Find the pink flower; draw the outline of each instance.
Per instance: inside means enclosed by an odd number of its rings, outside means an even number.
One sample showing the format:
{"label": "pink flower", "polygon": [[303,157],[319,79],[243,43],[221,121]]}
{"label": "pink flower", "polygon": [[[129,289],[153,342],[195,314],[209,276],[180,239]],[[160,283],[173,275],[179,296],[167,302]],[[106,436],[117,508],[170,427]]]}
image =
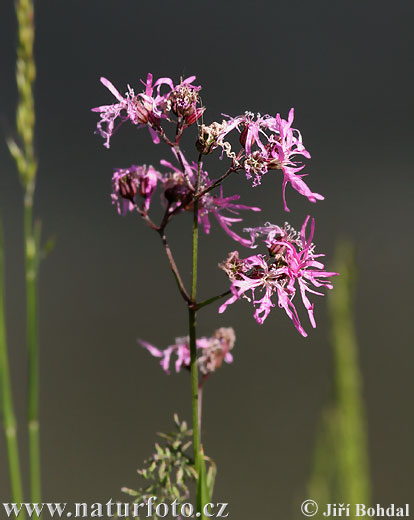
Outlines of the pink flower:
{"label": "pink flower", "polygon": [[[222,362],[231,363],[233,358],[230,352],[234,348],[235,338],[234,330],[231,328],[220,328],[209,338],[203,337],[196,340],[197,349],[202,353],[197,362],[202,374],[208,374],[213,372],[221,366]],[[160,363],[164,371],[170,375],[170,366],[172,353],[176,355],[175,370],[178,374],[183,366],[185,368],[190,368],[191,357],[189,343],[189,336],[175,339],[175,343],[169,346],[165,349],[161,350],[142,340],[138,340],[140,344],[150,352],[153,356],[161,359]]]}
{"label": "pink flower", "polygon": [[175,369],[177,373],[180,371],[182,366],[186,367],[190,367],[190,358],[189,337],[184,337],[182,338],[176,338],[175,343],[162,350],[158,349],[149,343],[142,340],[138,340],[141,345],[145,348],[155,357],[161,358],[161,366],[166,373],[170,374],[169,368],[172,354],[175,353],[176,356]]}
{"label": "pink flower", "polygon": [[[182,153],[180,157],[183,165],[185,174],[180,164],[180,168],[165,160],[160,161],[161,165],[171,170],[163,176],[164,188],[164,195],[166,199],[170,204],[170,210],[175,212],[181,207],[184,209],[191,209],[187,206],[193,197],[194,189],[197,181],[198,173],[198,165],[194,162],[190,165],[187,161]],[[201,171],[201,184],[205,183],[208,177],[207,172]],[[176,150],[172,149],[178,163],[180,163]]]}
{"label": "pink flower", "polygon": [[269,136],[269,158],[273,168],[282,169],[284,177],[282,190],[283,194],[284,210],[289,211],[286,202],[286,197],[285,193],[287,184],[290,183],[294,189],[314,203],[318,200],[324,200],[323,196],[317,193],[313,193],[303,180],[304,175],[297,175],[305,166],[297,163],[295,158],[298,154],[309,159],[310,155],[303,145],[301,133],[296,129],[291,128],[294,117],[294,108],[289,111],[288,121],[281,118],[279,113],[275,118],[267,118],[266,123],[267,128],[274,133]]}
{"label": "pink flower", "polygon": [[[239,217],[239,210],[261,211],[260,208],[248,206],[236,203],[241,197],[236,194],[228,197],[224,197],[223,192],[223,186],[220,187],[219,195],[213,195],[210,191],[201,196],[199,200],[199,209],[198,220],[206,234],[209,234],[211,229],[210,216],[214,217],[225,232],[233,239],[247,247],[251,247],[251,240],[241,237],[230,228],[236,222],[241,222],[242,218]],[[163,159],[160,164],[171,169],[169,174],[164,175],[164,196],[171,203],[170,211],[175,212],[181,207],[183,211],[193,211],[193,191],[187,186],[183,171]],[[183,162],[188,178],[192,186],[196,184],[198,172],[198,165],[194,161],[190,166],[184,159]],[[205,170],[201,170],[201,180],[199,188],[202,191],[214,182],[209,179],[208,174]]]}
{"label": "pink flower", "polygon": [[233,328],[229,327],[222,327],[217,329],[211,337],[204,341],[202,346],[200,342],[201,354],[197,361],[201,372],[205,375],[209,374],[213,372],[222,365],[223,361],[227,363],[233,363],[233,357],[230,351],[233,349],[236,338]]}
{"label": "pink flower", "polygon": [[[253,113],[247,112],[243,116],[229,117],[226,125],[222,125],[222,130],[216,137],[217,143],[222,143],[225,136],[235,128],[240,132],[240,142],[244,150],[244,154],[240,159],[246,174],[247,179],[252,179],[253,187],[261,184],[262,177],[270,170],[282,170],[283,176],[282,191],[283,195],[284,209],[288,211],[285,194],[287,183],[291,184],[293,188],[312,202],[324,199],[322,195],[312,192],[303,179],[304,175],[297,175],[305,166],[297,161],[297,156],[302,156],[310,159],[310,154],[304,147],[301,134],[298,130],[291,127],[295,113],[292,107],[287,121],[281,118],[279,113],[275,117],[257,114],[256,119]],[[215,146],[210,143],[208,148],[213,150]]]}
{"label": "pink flower", "polygon": [[296,328],[303,336],[307,335],[301,324],[293,300],[298,288],[303,304],[307,311],[311,325],[316,327],[313,311],[314,307],[306,293],[324,295],[311,287],[324,287],[331,289],[332,285],[328,278],[339,273],[324,271],[324,265],[315,259],[324,255],[314,253],[315,247],[312,242],[314,231],[314,220],[312,218],[310,236],[306,238],[305,233],[309,219],[308,215],[299,234],[287,224],[282,228],[268,223],[262,227],[244,230],[250,233],[253,247],[256,238],[261,238],[268,248],[268,255],[260,254],[243,259],[239,259],[237,252],[231,253],[228,259],[220,266],[227,274],[231,282],[232,295],[219,309],[219,313],[224,312],[228,306],[243,297],[252,302],[255,309],[254,318],[261,325],[275,305],[272,300],[273,295],[277,296],[279,307],[284,309]]}
{"label": "pink flower", "polygon": [[[133,125],[147,126],[153,139],[154,143],[160,143],[159,134],[161,119],[169,119],[169,112],[172,111],[176,115],[182,118],[184,126],[190,126],[205,112],[203,107],[195,107],[199,101],[198,91],[202,88],[192,85],[195,75],[184,80],[175,87],[171,78],[160,78],[153,85],[153,76],[149,72],[146,82],[141,81],[145,86],[144,92],[136,94],[129,85],[124,98],[111,82],[105,78],[100,79],[102,83],[114,96],[117,100],[116,104],[98,106],[91,110],[100,114],[100,120],[97,125],[97,131],[105,140],[104,146],[109,148],[110,139],[121,124],[129,120]],[[164,94],[161,94],[161,89],[164,85],[170,90]],[[114,126],[117,119],[118,125]]]}
{"label": "pink flower", "polygon": [[[234,222],[241,222],[243,218],[238,218],[239,210],[248,210],[257,212],[262,210],[256,207],[252,207],[232,202],[240,200],[240,195],[235,195],[228,197],[224,197],[223,192],[222,185],[218,196],[213,195],[209,192],[202,196],[200,200],[198,222],[203,225],[204,232],[209,235],[211,227],[209,216],[212,215],[228,236],[245,246],[250,248],[251,241],[240,236],[230,228]],[[225,216],[224,212],[235,215],[237,217]]]}
{"label": "pink flower", "polygon": [[200,101],[200,98],[198,93],[201,89],[201,86],[195,86],[191,84],[197,77],[192,76],[182,81],[179,85],[175,86],[171,82],[170,86],[171,90],[167,95],[165,107],[166,111],[170,110],[178,117],[183,119],[185,126],[190,126],[194,123],[201,117],[205,110],[205,107],[197,107]]}
{"label": "pink flower", "polygon": [[[101,77],[101,83],[114,95],[118,102],[111,105],[104,105],[92,108],[92,111],[100,113],[100,120],[97,124],[97,131],[105,140],[104,146],[109,148],[112,135],[118,129],[121,124],[129,120],[133,125],[144,125],[148,124],[150,129],[153,126],[157,127],[159,123],[159,117],[157,113],[156,101],[150,96],[146,94],[136,95],[133,89],[129,86],[124,98],[120,93],[108,79]],[[148,75],[146,92],[152,92],[152,75]],[[159,138],[153,130],[151,132],[155,143],[159,142]],[[118,125],[115,128],[115,121],[119,119]]]}
{"label": "pink flower", "polygon": [[156,189],[157,183],[161,178],[161,174],[151,166],[136,166],[132,165],[129,169],[116,169],[113,175],[112,182],[112,186],[113,190],[111,196],[113,202],[117,207],[118,213],[124,215],[129,211],[134,211],[136,202],[135,201],[137,193],[144,199],[143,210],[148,211],[152,197]]}

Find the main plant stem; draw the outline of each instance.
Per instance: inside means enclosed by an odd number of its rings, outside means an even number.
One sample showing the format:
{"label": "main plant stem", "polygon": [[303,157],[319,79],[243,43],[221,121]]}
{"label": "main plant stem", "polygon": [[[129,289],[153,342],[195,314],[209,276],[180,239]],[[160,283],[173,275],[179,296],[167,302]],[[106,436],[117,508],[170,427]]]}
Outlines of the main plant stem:
{"label": "main plant stem", "polygon": [[[199,399],[198,392],[198,380],[197,352],[196,341],[196,320],[197,310],[190,306],[189,309],[189,328],[190,348],[191,362],[190,360],[191,380],[192,404],[193,434],[194,460],[197,471],[199,471],[200,443],[199,415],[198,400]],[[198,248],[198,218],[199,200],[195,195],[194,199],[193,216],[192,258],[192,269],[191,298],[192,302],[196,303],[197,287]],[[196,195],[200,181],[201,171],[201,155],[198,162],[198,177],[195,192]]]}
{"label": "main plant stem", "polygon": [[24,225],[25,259],[26,299],[27,325],[27,340],[29,372],[28,377],[28,416],[29,450],[30,492],[31,502],[41,503],[41,480],[40,457],[39,418],[39,359],[37,335],[37,257],[38,253],[36,250],[37,246],[34,234],[32,208],[33,210],[33,198],[34,186],[27,186],[24,204]]}
{"label": "main plant stem", "polygon": [[20,465],[16,421],[13,402],[8,355],[7,346],[5,318],[4,293],[3,250],[2,231],[0,228],[0,392],[1,398],[0,400],[5,434],[8,459],[12,501],[20,504],[23,500],[23,492]]}

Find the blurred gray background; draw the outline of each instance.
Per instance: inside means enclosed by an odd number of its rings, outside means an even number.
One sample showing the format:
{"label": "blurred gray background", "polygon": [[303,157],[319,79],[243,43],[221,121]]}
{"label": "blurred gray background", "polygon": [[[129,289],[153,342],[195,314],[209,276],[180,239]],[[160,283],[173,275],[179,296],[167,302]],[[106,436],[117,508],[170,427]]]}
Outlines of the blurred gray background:
{"label": "blurred gray background", "polygon": [[[250,110],[286,116],[291,105],[296,109],[295,127],[300,128],[312,157],[306,169],[310,187],[327,198],[315,207],[288,187],[289,216],[282,211],[280,178],[270,173],[256,190],[240,175],[228,182],[226,193],[241,192],[245,204],[260,205],[264,212],[245,217],[249,226],[270,220],[299,226],[309,211],[317,218],[316,239],[319,252],[326,252],[328,266],[338,237],[347,236],[357,244],[359,276],[356,314],[368,420],[374,503],[405,503],[412,499],[414,450],[412,304],[412,226],[413,14],[413,2],[353,1],[228,2],[109,0],[36,1],[36,57],[38,72],[36,87],[38,178],[35,213],[43,220],[45,236],[57,235],[57,247],[42,266],[40,279],[41,419],[45,501],[98,501],[122,498],[121,486],[139,486],[135,470],[152,451],[155,431],[169,430],[174,410],[183,418],[190,418],[188,374],[165,376],[155,360],[135,343],[138,336],[163,348],[186,332],[187,316],[155,234],[134,216],[119,218],[109,198],[112,168],[171,159],[165,145],[153,146],[147,131],[125,125],[114,137],[109,152],[94,133],[97,118],[89,108],[114,101],[98,79],[105,75],[123,92],[128,82],[136,87],[149,70],[157,77],[195,74],[202,87],[206,123],[219,119],[221,112],[234,115]],[[220,325],[233,325],[236,330],[235,362],[212,376],[206,388],[203,434],[205,450],[219,465],[216,499],[230,503],[233,518],[292,518],[297,504],[304,499],[318,417],[331,394],[332,367],[325,299],[316,301],[318,327],[314,332],[303,318],[310,337],[302,339],[282,311],[274,310],[262,327],[255,324],[250,305],[242,302],[219,316],[215,305],[199,315],[199,334],[208,334]],[[16,23],[12,0],[0,4],[0,108],[2,136],[0,140],[0,205],[6,233],[8,333],[22,443],[27,442],[24,431],[26,383],[21,190],[3,138],[14,129]],[[215,225],[211,237],[201,236],[200,297],[207,297],[225,288],[226,279],[215,265],[238,246]],[[189,280],[191,218],[186,214],[171,225],[170,240],[185,276]],[[3,436],[0,440],[0,496],[8,496]],[[205,165],[213,177],[220,174],[226,164],[207,159]],[[183,147],[193,157],[193,134]]]}

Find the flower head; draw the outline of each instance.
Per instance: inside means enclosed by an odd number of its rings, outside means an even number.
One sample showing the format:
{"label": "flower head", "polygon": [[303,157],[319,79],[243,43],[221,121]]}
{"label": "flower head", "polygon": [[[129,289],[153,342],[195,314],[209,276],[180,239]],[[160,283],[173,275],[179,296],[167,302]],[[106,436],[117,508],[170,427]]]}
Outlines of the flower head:
{"label": "flower head", "polygon": [[315,247],[312,242],[314,231],[314,219],[312,219],[310,235],[305,237],[306,229],[309,219],[309,215],[302,226],[300,234],[288,225],[281,227],[267,223],[264,227],[246,229],[252,237],[252,246],[258,237],[265,243],[268,249],[268,255],[260,254],[241,260],[236,252],[231,253],[227,260],[219,266],[227,273],[231,282],[231,289],[232,295],[219,309],[220,313],[224,312],[228,306],[243,297],[252,302],[255,309],[254,317],[258,323],[262,324],[275,304],[272,299],[276,294],[279,307],[283,308],[297,329],[303,336],[307,335],[301,324],[293,300],[298,288],[303,303],[307,311],[312,326],[316,327],[313,311],[314,307],[306,293],[324,295],[313,288],[325,287],[331,289],[332,285],[328,278],[339,273],[324,271],[324,265],[315,259],[325,255],[315,254]]}
{"label": "flower head", "polygon": [[[141,81],[145,87],[143,92],[136,94],[128,84],[128,89],[123,97],[108,79],[101,77],[101,83],[117,98],[117,103],[95,107],[91,110],[100,114],[100,120],[97,125],[97,131],[105,140],[104,146],[109,148],[112,135],[121,124],[129,120],[133,125],[147,126],[155,144],[160,141],[159,134],[161,119],[169,119],[169,111],[182,118],[185,126],[190,126],[201,116],[205,109],[196,106],[199,101],[198,92],[202,87],[192,85],[195,76],[182,80],[179,85],[175,86],[171,78],[160,78],[153,84],[153,76],[149,73],[146,81]],[[165,85],[169,90],[161,95],[161,89]],[[118,119],[118,125],[114,125]]]}
{"label": "flower head", "polygon": [[322,195],[312,192],[303,179],[304,175],[297,175],[305,167],[297,160],[298,155],[310,159],[310,154],[303,145],[301,133],[292,127],[294,112],[293,107],[289,113],[288,120],[282,119],[279,113],[275,117],[268,115],[263,116],[249,112],[233,118],[229,116],[212,140],[204,127],[204,142],[209,138],[212,143],[207,149],[210,151],[224,142],[224,138],[235,128],[240,132],[240,143],[243,149],[243,154],[237,156],[245,171],[247,179],[252,180],[253,187],[261,184],[263,176],[271,170],[281,170],[283,174],[282,192],[285,211],[290,211],[287,206],[285,193],[287,184],[290,183],[295,190],[306,197],[312,202],[323,199]]}
{"label": "flower head", "polygon": [[213,372],[222,365],[223,361],[230,364],[233,360],[233,356],[230,352],[233,348],[236,340],[234,329],[230,327],[223,327],[218,329],[214,332],[213,336],[204,341],[204,345],[201,345],[201,341],[200,339],[201,354],[197,361],[201,372],[205,375],[209,374]]}
{"label": "flower head", "polygon": [[161,174],[151,166],[136,166],[132,165],[129,169],[116,169],[113,175],[112,182],[112,192],[111,197],[113,202],[117,207],[118,213],[124,215],[129,211],[133,211],[136,203],[135,200],[137,193],[144,199],[143,210],[148,211],[152,196],[154,193],[158,182],[161,178]]}
{"label": "flower head", "polygon": [[205,110],[205,107],[198,107],[200,100],[198,92],[201,90],[201,86],[192,85],[192,83],[195,79],[195,75],[184,80],[182,80],[180,84],[172,87],[171,91],[168,95],[166,102],[166,110],[171,110],[178,117],[183,119],[186,126],[190,126],[194,123],[201,117]]}
{"label": "flower head", "polygon": [[[199,204],[198,221],[205,233],[209,234],[211,229],[210,216],[213,216],[225,232],[233,239],[247,247],[251,247],[251,241],[240,236],[234,231],[231,228],[234,223],[243,221],[240,217],[240,211],[247,210],[256,212],[261,211],[260,208],[243,205],[237,202],[241,196],[237,194],[227,197],[223,195],[223,188],[221,185],[219,195],[213,195],[212,192],[206,192],[199,197]],[[174,212],[185,211],[192,211],[193,207],[194,193],[189,186],[183,171],[167,161],[164,160],[160,163],[171,171],[163,176],[164,188],[164,195],[170,205],[170,211]],[[192,186],[196,184],[198,173],[198,164],[194,162],[191,165],[183,161],[187,179]],[[211,186],[212,182],[209,178],[208,173],[201,168],[199,190],[201,192]]]}
{"label": "flower head", "polygon": [[[233,358],[230,352],[233,348],[235,343],[235,334],[233,328],[220,328],[209,338],[203,337],[196,340],[196,345],[198,350],[201,354],[198,358],[197,362],[201,372],[205,375],[212,373],[221,366],[222,362],[231,363]],[[170,366],[172,353],[176,355],[175,368],[176,373],[180,372],[181,368],[189,368],[191,360],[189,341],[189,337],[187,337],[176,338],[175,343],[169,346],[165,349],[161,350],[142,340],[138,340],[140,344],[150,352],[153,356],[161,359],[160,363],[164,371],[170,375]]]}
{"label": "flower head", "polygon": [[[105,140],[104,146],[109,148],[112,135],[119,127],[123,123],[129,120],[134,125],[148,125],[151,127],[157,127],[159,123],[159,119],[161,115],[157,115],[157,104],[156,100],[146,93],[140,95],[136,95],[133,89],[129,86],[124,98],[110,81],[102,77],[101,82],[114,96],[118,102],[111,105],[104,105],[92,108],[92,111],[100,113],[100,119],[97,124],[97,131]],[[152,92],[152,75],[148,75],[146,92]],[[155,142],[159,141],[154,132],[152,134]],[[114,125],[118,119],[118,125]]]}

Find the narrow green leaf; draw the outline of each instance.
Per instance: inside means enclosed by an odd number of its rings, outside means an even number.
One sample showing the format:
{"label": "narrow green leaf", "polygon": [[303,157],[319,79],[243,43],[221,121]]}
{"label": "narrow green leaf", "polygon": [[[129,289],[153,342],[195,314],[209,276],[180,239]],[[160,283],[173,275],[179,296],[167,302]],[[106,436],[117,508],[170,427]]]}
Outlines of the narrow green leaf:
{"label": "narrow green leaf", "polygon": [[199,462],[199,471],[197,485],[198,492],[197,493],[197,510],[200,514],[201,520],[207,520],[208,517],[205,516],[203,511],[204,505],[210,502],[210,496],[207,481],[206,469],[204,457],[203,453],[200,453]]}
{"label": "narrow green leaf", "polygon": [[210,464],[209,468],[207,472],[207,485],[210,499],[212,498],[214,489],[215,482],[217,471],[217,467],[213,460],[208,457],[204,457],[209,463]]}

